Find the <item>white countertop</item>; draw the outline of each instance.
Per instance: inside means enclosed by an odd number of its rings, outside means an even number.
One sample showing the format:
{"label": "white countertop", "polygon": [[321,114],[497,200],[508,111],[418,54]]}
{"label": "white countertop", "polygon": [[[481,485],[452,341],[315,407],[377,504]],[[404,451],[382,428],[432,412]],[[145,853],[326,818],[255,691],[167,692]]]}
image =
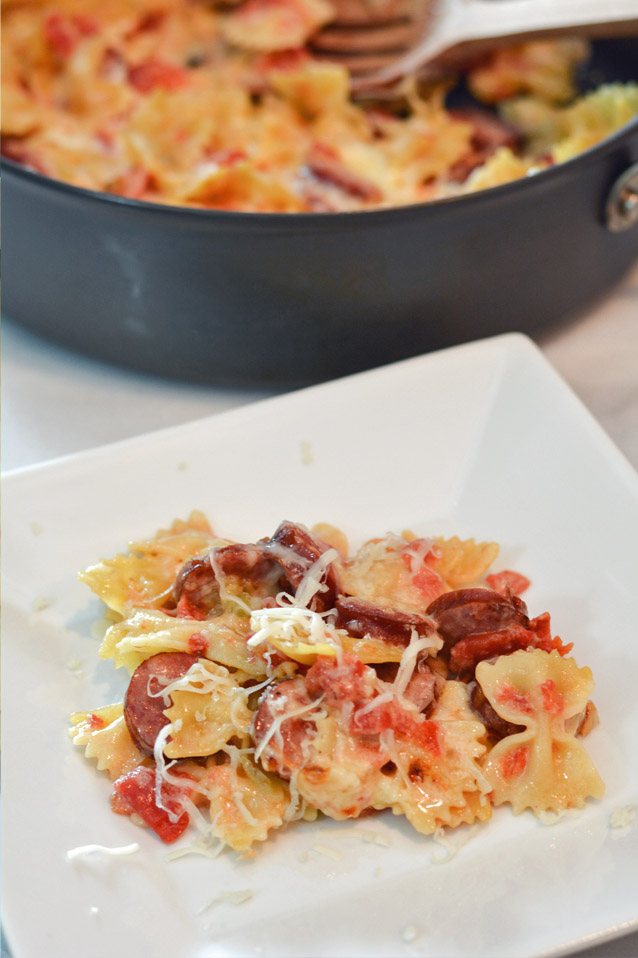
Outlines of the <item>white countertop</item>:
{"label": "white countertop", "polygon": [[[170,382],[118,369],[53,346],[5,318],[2,333],[2,468],[3,472],[222,411],[270,395],[264,391],[232,390]],[[638,267],[606,299],[570,323],[537,339],[545,354],[633,464],[638,469]]]}
{"label": "white countertop", "polygon": [[[3,321],[2,355],[2,470],[8,471],[192,419],[220,412],[268,395],[265,391],[231,390],[169,382],[120,370],[66,351],[43,341],[8,320]],[[581,316],[537,340],[544,353],[631,462],[638,469],[638,265],[612,293]],[[638,932],[579,953],[590,958],[636,958],[638,951]]]}

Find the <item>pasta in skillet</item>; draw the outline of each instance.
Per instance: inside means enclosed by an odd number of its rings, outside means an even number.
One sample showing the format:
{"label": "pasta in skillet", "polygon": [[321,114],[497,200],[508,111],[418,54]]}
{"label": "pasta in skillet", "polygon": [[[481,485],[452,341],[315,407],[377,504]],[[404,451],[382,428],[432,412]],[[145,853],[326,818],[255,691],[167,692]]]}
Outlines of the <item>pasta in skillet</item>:
{"label": "pasta in skillet", "polygon": [[80,576],[107,605],[110,621],[99,654],[131,674],[124,702],[72,715],[72,741],[112,779],[112,810],[150,828],[168,844],[193,827],[200,850],[228,846],[240,854],[253,854],[255,845],[295,820],[313,821],[319,814],[340,821],[387,809],[406,818],[421,835],[490,819],[494,807],[508,802],[516,814],[529,807],[537,815],[582,807],[588,798],[600,798],[605,788],[581,741],[597,722],[591,670],[577,665],[568,646],[552,634],[547,612],[531,619],[520,594],[530,582],[513,570],[490,571],[499,554],[496,543],[418,537],[409,532],[372,539],[352,554],[342,532],[324,523],[312,530],[285,520],[271,536],[246,545],[216,536],[200,512],[86,571]]}
{"label": "pasta in skillet", "polygon": [[559,163],[606,137],[638,114],[638,84],[611,84],[577,98],[573,72],[587,54],[586,44],[571,40],[520,45],[468,66],[466,82],[480,102],[499,105],[500,115],[479,106],[461,109],[447,105],[448,81],[426,87],[410,78],[394,101],[352,101],[349,74],[342,65],[315,55],[311,38],[335,15],[329,0],[247,0],[240,2],[197,0],[8,0],[3,6],[3,154],[45,175],[81,187],[139,200],[209,209],[280,213],[345,211],[411,204],[498,185]]}

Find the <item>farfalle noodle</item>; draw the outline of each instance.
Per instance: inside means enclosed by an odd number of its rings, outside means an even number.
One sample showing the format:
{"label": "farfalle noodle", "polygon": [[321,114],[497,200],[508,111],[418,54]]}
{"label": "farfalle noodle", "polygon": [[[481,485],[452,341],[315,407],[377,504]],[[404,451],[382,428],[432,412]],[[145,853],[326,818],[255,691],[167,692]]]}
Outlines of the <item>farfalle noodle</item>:
{"label": "farfalle noodle", "polygon": [[594,684],[591,671],[588,667],[579,668],[573,658],[562,658],[558,651],[546,652],[536,649],[499,657],[494,663],[482,662],[477,666],[476,675],[485,695],[496,712],[509,723],[526,726],[525,731],[506,737],[491,750],[484,766],[485,774],[492,787],[494,804],[510,803],[515,814],[529,807],[536,813],[582,807],[588,797],[602,798],[604,785],[584,746],[566,727],[569,720],[583,712]]}

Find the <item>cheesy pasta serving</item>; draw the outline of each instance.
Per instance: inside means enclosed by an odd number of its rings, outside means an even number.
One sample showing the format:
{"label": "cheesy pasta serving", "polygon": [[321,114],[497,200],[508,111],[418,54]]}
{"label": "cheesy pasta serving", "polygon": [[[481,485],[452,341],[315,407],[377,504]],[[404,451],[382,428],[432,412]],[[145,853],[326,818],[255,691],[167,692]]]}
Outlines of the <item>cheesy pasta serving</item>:
{"label": "cheesy pasta serving", "polygon": [[581,741],[597,723],[591,670],[575,662],[570,647],[552,634],[548,612],[531,618],[520,594],[530,584],[519,572],[492,570],[499,546],[454,538],[420,538],[408,532],[372,539],[351,555],[345,535],[330,525],[308,528],[285,520],[271,536],[246,545],[218,538],[200,512],[149,539],[131,543],[129,552],[88,568],[80,577],[107,604],[109,623],[99,654],[131,674],[124,702],[72,715],[72,740],[112,781],[112,808],[171,843],[191,828],[198,850],[229,848],[247,855],[274,830],[322,815],[341,821],[389,808],[425,836],[463,823],[488,822],[496,806],[508,803],[516,814],[528,808],[539,816],[582,807],[588,798],[600,798],[605,787]]}
{"label": "cheesy pasta serving", "polygon": [[549,167],[593,145],[638,115],[638,84],[612,84],[577,99],[572,74],[588,51],[583,42],[531,43],[503,51],[468,68],[467,84],[478,99],[500,105],[501,116],[483,109],[451,109],[446,106],[447,82],[424,87],[409,79],[394,102],[352,102],[347,69],[312,53],[312,37],[335,15],[329,0],[134,0],[6,0],[3,6],[2,65],[2,153],[44,175],[85,188],[156,203],[248,212],[329,212],[405,205],[490,187]]}

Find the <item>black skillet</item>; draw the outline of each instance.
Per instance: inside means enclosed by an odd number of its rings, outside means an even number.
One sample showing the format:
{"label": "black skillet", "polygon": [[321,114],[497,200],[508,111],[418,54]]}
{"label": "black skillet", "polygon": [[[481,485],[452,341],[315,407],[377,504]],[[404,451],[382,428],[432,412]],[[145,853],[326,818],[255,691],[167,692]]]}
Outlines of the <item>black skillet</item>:
{"label": "black skillet", "polygon": [[[10,161],[4,162],[4,313],[50,340],[109,362],[162,376],[221,385],[286,387],[328,379],[462,341],[513,330],[534,333],[573,316],[608,293],[638,257],[638,219],[632,197],[638,192],[638,118],[606,141],[569,162],[531,177],[479,193],[422,205],[379,211],[333,214],[249,214],[159,206],[88,191],[45,178]],[[583,90],[613,80],[638,80],[638,38],[598,42],[581,79]]]}

